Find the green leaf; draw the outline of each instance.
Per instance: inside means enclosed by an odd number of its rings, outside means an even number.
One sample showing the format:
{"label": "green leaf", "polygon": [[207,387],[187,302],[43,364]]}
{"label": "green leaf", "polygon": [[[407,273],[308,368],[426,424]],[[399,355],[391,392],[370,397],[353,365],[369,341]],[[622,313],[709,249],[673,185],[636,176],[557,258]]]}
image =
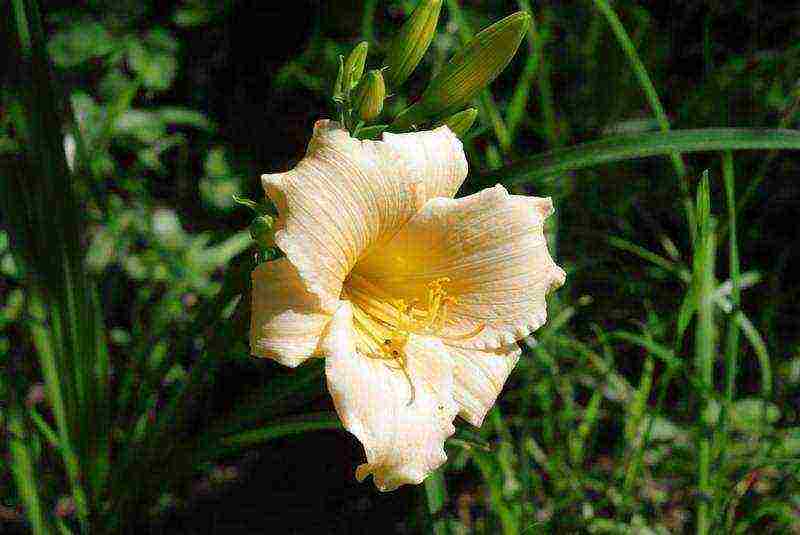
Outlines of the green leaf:
{"label": "green leaf", "polygon": [[221,442],[226,446],[236,448],[250,446],[295,434],[319,430],[330,430],[341,429],[341,423],[336,413],[330,412],[311,414],[288,418],[273,422],[264,427],[247,431],[226,437]]}
{"label": "green leaf", "polygon": [[39,493],[40,487],[36,475],[33,457],[30,447],[30,438],[25,429],[22,416],[17,409],[12,408],[8,413],[9,450],[11,463],[11,469],[17,491],[25,507],[26,517],[31,524],[32,530],[35,535],[44,535],[52,532],[48,524],[41,498]]}
{"label": "green leaf", "polygon": [[523,160],[487,173],[479,177],[481,183],[500,183],[511,185],[543,179],[602,164],[640,158],[671,154],[677,152],[701,152],[727,150],[756,150],[773,149],[800,150],[800,131],[787,129],[745,128],[711,128],[709,129],[681,130],[621,135],[556,150]]}

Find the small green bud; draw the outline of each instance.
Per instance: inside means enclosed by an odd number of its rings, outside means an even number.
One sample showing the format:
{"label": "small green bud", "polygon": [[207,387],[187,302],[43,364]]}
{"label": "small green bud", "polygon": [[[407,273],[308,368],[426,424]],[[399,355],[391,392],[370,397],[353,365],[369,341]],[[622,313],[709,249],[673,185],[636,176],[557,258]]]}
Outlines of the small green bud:
{"label": "small green bud", "polygon": [[382,112],[386,91],[384,79],[380,70],[370,70],[363,79],[357,88],[353,102],[353,108],[359,118],[363,121],[369,121],[375,118]]}
{"label": "small green bud", "polygon": [[344,65],[344,71],[342,84],[342,88],[346,93],[357,86],[362,77],[364,71],[368,49],[368,43],[364,40],[354,48],[349,55]]}
{"label": "small green bud", "polygon": [[460,138],[463,137],[473,124],[479,111],[475,108],[468,108],[445,119],[441,124],[448,126],[453,133]]}
{"label": "small green bud", "polygon": [[517,12],[482,30],[453,57],[431,81],[419,101],[407,109],[397,117],[392,126],[393,130],[405,129],[430,117],[445,115],[465,106],[482,90],[497,77],[513,58],[530,24],[530,15],[524,12]]}
{"label": "small green bud", "polygon": [[386,80],[390,88],[395,89],[408,79],[423,57],[433,39],[441,10],[443,0],[421,0],[411,15],[391,41],[385,60],[385,65],[388,69]]}
{"label": "small green bud", "polygon": [[274,219],[268,213],[275,213],[268,203],[260,203],[239,195],[234,194],[233,199],[235,203],[248,208],[254,212],[256,216],[250,224],[249,229],[251,236],[261,249],[265,249],[270,247],[274,247],[273,229]]}
{"label": "small green bud", "polygon": [[250,225],[249,229],[251,236],[261,249],[265,249],[275,246],[273,230],[274,219],[266,214],[255,218]]}

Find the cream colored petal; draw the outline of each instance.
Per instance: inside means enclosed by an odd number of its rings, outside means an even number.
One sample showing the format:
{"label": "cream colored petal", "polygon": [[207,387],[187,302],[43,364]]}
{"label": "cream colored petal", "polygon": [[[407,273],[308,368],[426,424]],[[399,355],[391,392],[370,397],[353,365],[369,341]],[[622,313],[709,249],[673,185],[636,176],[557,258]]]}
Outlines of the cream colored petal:
{"label": "cream colored petal", "polygon": [[452,194],[466,175],[466,162],[460,141],[445,127],[426,132],[386,136],[386,141],[362,141],[352,138],[334,122],[324,120],[317,122],[305,156],[294,169],[285,173],[262,175],[262,181],[266,192],[278,208],[279,216],[275,227],[277,244],[297,268],[310,291],[320,296],[324,308],[333,312],[339,297],[343,280],[356,262],[368,249],[390,238],[417,212],[428,198],[435,195]]}
{"label": "cream colored petal", "polygon": [[455,398],[460,408],[459,415],[476,427],[480,427],[487,413],[494,404],[504,384],[520,357],[521,351],[518,345],[514,344],[495,351],[486,351],[448,346],[448,350],[453,360],[453,371],[455,382]]}
{"label": "cream colored petal", "polygon": [[306,290],[294,266],[285,257],[271,262],[262,263],[252,272],[253,292],[250,337],[251,351],[255,356],[271,358],[287,366],[295,367],[315,353],[322,332],[332,316],[322,311],[319,298]]}
{"label": "cream colored petal", "polygon": [[407,370],[411,383],[401,371],[390,368],[386,361],[366,357],[355,350],[351,306],[345,302],[336,313],[323,339],[322,348],[326,354],[326,372],[328,387],[339,415],[345,427],[359,439],[365,450],[368,462],[358,467],[356,475],[360,482],[371,473],[378,489],[384,491],[392,490],[403,484],[417,484],[446,460],[443,443],[454,431],[453,421],[458,411],[458,406],[453,398],[453,378],[450,358],[441,342],[433,338],[412,336],[407,346]]}
{"label": "cream colored petal", "polygon": [[382,140],[408,158],[416,180],[420,185],[420,207],[429,199],[437,197],[453,198],[468,174],[468,166],[461,141],[445,125],[433,130],[402,134],[385,133]]}
{"label": "cream colored petal", "polygon": [[399,298],[420,298],[424,304],[428,283],[439,277],[448,277],[452,280],[444,287],[460,302],[451,308],[443,338],[452,337],[471,332],[484,323],[485,327],[477,336],[464,340],[446,342],[461,347],[481,349],[495,349],[512,344],[538,328],[546,321],[546,293],[562,285],[565,279],[565,272],[554,263],[548,251],[543,229],[544,219],[553,212],[551,199],[511,195],[499,185],[470,196],[454,200],[441,198],[432,199],[390,242],[360,262],[354,270]]}

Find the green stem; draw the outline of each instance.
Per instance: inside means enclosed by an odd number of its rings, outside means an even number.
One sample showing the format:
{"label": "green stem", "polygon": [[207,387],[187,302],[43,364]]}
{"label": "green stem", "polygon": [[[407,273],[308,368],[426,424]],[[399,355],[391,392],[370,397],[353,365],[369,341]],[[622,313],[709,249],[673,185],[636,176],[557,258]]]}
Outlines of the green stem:
{"label": "green stem", "polygon": [[[735,184],[733,157],[730,151],[726,151],[723,156],[722,166],[728,212],[729,258],[729,275],[732,287],[730,296],[732,308],[727,334],[725,360],[725,402],[721,415],[720,424],[723,429],[723,445],[727,444],[727,435],[725,430],[728,414],[733,402],[735,395],[737,368],[738,344],[739,328],[734,320],[740,305],[740,265],[738,252],[736,215]],[[723,447],[720,454],[724,456],[725,448]]]}
{"label": "green stem", "polygon": [[695,361],[702,387],[702,410],[700,416],[700,430],[698,440],[698,494],[696,528],[697,535],[706,535],[709,531],[711,520],[711,502],[713,498],[711,482],[711,425],[709,421],[709,409],[714,386],[713,381],[713,368],[715,356],[714,323],[713,313],[714,309],[713,295],[715,288],[714,270],[715,258],[715,223],[710,213],[710,201],[707,177],[705,172],[698,196],[698,228],[694,251],[694,269],[697,304],[697,324],[695,336]]}

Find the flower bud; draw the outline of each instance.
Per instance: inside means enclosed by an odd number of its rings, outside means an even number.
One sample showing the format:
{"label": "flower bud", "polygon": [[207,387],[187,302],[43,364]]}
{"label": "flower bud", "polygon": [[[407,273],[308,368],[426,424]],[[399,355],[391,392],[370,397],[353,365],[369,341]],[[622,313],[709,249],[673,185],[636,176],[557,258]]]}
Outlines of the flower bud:
{"label": "flower bud", "polygon": [[442,5],[442,0],[421,0],[411,15],[391,41],[385,60],[385,65],[388,69],[386,79],[390,88],[394,89],[400,86],[411,74],[418,65],[428,48],[434,36]]}
{"label": "flower bud", "polygon": [[383,104],[386,94],[385,82],[382,74],[380,70],[370,70],[356,89],[356,93],[353,102],[353,108],[359,118],[364,121],[372,120],[380,114],[383,108]]}
{"label": "flower bud", "polygon": [[453,133],[460,138],[471,128],[477,116],[478,112],[477,108],[467,108],[467,109],[452,115],[439,124],[448,126]]}
{"label": "flower bud", "polygon": [[268,215],[262,215],[255,218],[250,225],[249,229],[251,236],[261,249],[265,249],[275,246],[273,230],[274,219]]}
{"label": "flower bud", "polygon": [[266,203],[259,203],[248,198],[237,195],[233,195],[234,202],[250,209],[254,212],[256,216],[252,221],[249,227],[250,234],[253,239],[261,249],[266,249],[274,246],[274,237],[273,232],[274,218],[269,215],[270,212],[274,213]]}
{"label": "flower bud", "polygon": [[362,77],[364,71],[368,49],[368,43],[364,40],[354,48],[349,55],[344,65],[344,69],[342,85],[342,89],[347,92],[357,86]]}
{"label": "flower bud", "polygon": [[530,24],[530,15],[524,12],[518,12],[501,20],[480,32],[453,57],[431,81],[419,101],[407,109],[397,117],[392,126],[393,130],[405,129],[430,117],[444,115],[451,113],[467,104],[482,90],[497,77],[513,58]]}

